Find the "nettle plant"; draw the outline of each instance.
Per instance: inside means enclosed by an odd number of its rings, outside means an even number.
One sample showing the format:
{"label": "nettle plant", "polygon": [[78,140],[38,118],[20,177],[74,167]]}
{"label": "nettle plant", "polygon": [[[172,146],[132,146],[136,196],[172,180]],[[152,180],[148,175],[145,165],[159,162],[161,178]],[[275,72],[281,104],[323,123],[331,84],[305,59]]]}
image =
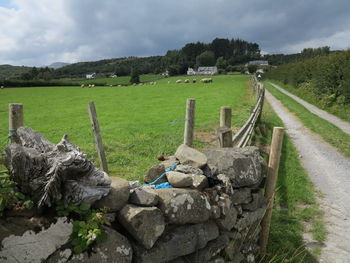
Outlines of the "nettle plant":
{"label": "nettle plant", "polygon": [[12,210],[21,211],[25,209],[30,209],[33,207],[34,203],[29,198],[29,197],[16,190],[16,184],[10,179],[8,175],[2,175],[4,176],[0,176],[0,216],[3,216],[5,210]]}
{"label": "nettle plant", "polygon": [[84,203],[78,206],[73,204],[69,204],[66,208],[62,202],[59,202],[56,206],[56,211],[58,216],[70,216],[73,220],[73,231],[71,237],[73,248],[74,253],[78,254],[86,250],[94,244],[100,243],[106,240],[107,236],[106,232],[100,226],[104,224],[109,224],[109,222],[104,215],[105,210],[100,211],[92,210],[90,205]]}

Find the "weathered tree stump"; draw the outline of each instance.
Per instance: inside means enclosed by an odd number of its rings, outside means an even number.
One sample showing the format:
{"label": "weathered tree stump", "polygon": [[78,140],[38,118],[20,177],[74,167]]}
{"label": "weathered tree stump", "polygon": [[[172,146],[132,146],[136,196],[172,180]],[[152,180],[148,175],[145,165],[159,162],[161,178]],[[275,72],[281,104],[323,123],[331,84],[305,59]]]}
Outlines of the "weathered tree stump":
{"label": "weathered tree stump", "polygon": [[19,127],[16,132],[21,144],[12,143],[6,149],[6,155],[5,164],[9,171],[11,177],[16,182],[18,187],[21,192],[29,196],[41,207],[45,205],[50,206],[57,201],[62,200],[65,204],[72,203],[76,204],[85,203],[91,204],[109,193],[111,181],[106,173],[96,168],[83,152],[68,140],[67,135],[64,135],[60,142],[56,145],[48,141],[45,137],[29,128]]}

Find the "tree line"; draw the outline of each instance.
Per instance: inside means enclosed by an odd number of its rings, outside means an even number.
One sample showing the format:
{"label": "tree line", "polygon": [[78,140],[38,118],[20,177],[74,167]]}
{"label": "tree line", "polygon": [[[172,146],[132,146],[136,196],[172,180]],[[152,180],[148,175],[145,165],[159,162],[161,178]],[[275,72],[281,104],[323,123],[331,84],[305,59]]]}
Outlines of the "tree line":
{"label": "tree line", "polygon": [[278,54],[264,55],[264,59],[269,61],[270,66],[271,65],[280,65],[289,63],[296,62],[311,58],[318,56],[328,55],[331,51],[329,46],[323,46],[325,47],[313,48],[304,48],[300,53],[292,54]]}
{"label": "tree line", "polygon": [[99,77],[108,77],[112,75],[123,76],[130,76],[133,71],[139,74],[158,74],[168,70],[170,75],[185,74],[189,67],[195,68],[199,66],[217,66],[221,72],[228,71],[242,71],[243,69],[237,65],[243,64],[251,60],[260,59],[260,49],[258,43],[252,43],[239,39],[235,39],[215,38],[212,42],[208,43],[199,42],[187,44],[180,49],[167,51],[164,56],[136,57],[128,57],[112,59],[108,59],[91,62],[81,62],[68,65],[58,69],[44,68],[27,68],[19,75],[17,74],[13,79],[28,81],[44,80],[49,81],[55,79],[85,78],[85,74],[96,72]]}
{"label": "tree line", "polygon": [[290,63],[279,66],[266,73],[265,77],[283,82],[285,84],[289,84],[298,89],[304,89],[313,94],[327,106],[331,106],[333,104],[339,104],[341,105],[350,104],[350,50],[345,51],[338,51],[327,54],[329,55],[318,56],[298,62]]}

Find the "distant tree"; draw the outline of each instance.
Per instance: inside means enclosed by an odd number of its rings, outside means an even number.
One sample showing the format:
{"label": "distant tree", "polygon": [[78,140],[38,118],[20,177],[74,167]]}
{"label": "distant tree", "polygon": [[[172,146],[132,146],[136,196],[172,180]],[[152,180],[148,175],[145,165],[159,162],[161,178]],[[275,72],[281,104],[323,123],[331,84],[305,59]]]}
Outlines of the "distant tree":
{"label": "distant tree", "polygon": [[256,72],[257,68],[258,68],[257,65],[254,65],[250,64],[250,66],[249,64],[247,68],[249,72],[250,74],[251,72],[251,74]]}
{"label": "distant tree", "polygon": [[197,55],[196,62],[197,66],[211,66],[215,65],[215,61],[216,62],[214,53],[211,51],[205,51],[198,56]]}
{"label": "distant tree", "polygon": [[227,61],[223,58],[225,57],[219,57],[216,62],[216,64],[217,68],[222,70],[226,70],[228,65]]}
{"label": "distant tree", "polygon": [[170,76],[174,76],[179,74],[180,69],[178,65],[170,65],[168,68],[168,72]]}
{"label": "distant tree", "polygon": [[139,73],[137,69],[136,68],[132,68],[131,70],[131,74],[130,83],[140,83]]}

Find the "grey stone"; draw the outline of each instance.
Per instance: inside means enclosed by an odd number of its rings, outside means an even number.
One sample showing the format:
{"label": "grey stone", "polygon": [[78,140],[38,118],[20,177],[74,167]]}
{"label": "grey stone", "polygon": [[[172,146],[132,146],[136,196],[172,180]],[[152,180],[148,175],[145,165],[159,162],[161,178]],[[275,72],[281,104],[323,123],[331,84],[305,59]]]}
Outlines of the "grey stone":
{"label": "grey stone", "polygon": [[242,217],[237,220],[237,222],[234,227],[239,231],[240,231],[253,225],[255,222],[260,221],[261,221],[265,213],[266,208],[259,208],[255,211],[251,212],[243,212]]}
{"label": "grey stone", "polygon": [[205,248],[204,248],[184,257],[184,259],[188,261],[189,262],[212,262],[211,259],[216,257],[225,247],[229,242],[228,236],[224,235],[220,235],[218,238],[209,242],[208,243]]}
{"label": "grey stone", "polygon": [[220,207],[219,207],[215,205],[211,205],[211,214],[210,218],[215,219],[219,219],[221,215],[221,211]]}
{"label": "grey stone", "polygon": [[156,206],[158,203],[159,199],[157,194],[155,190],[148,188],[143,187],[141,188],[136,188],[130,196],[129,201],[131,203],[136,205],[145,206]]}
{"label": "grey stone", "polygon": [[234,226],[236,222],[238,213],[236,209],[233,205],[231,201],[229,196],[225,194],[222,194],[218,203],[218,207],[219,206],[221,210],[221,214],[220,218],[216,220],[217,225],[218,223],[219,228],[223,230],[230,231]]}
{"label": "grey stone", "polygon": [[242,209],[248,211],[253,211],[258,209],[259,208],[266,206],[266,200],[264,196],[260,193],[253,193],[252,195],[253,199],[250,203],[242,205]]}
{"label": "grey stone", "polygon": [[167,262],[192,253],[199,249],[201,249],[205,247],[209,241],[215,239],[219,236],[219,232],[218,228],[214,222],[207,222],[203,224],[188,225],[176,227],[176,228],[162,235],[162,236],[156,243],[153,248],[147,250],[137,244],[133,244],[135,253],[135,262],[141,263],[148,262]]}
{"label": "grey stone", "polygon": [[202,175],[199,175],[193,174],[191,175],[193,180],[191,188],[192,188],[196,189],[201,190],[208,187],[208,180],[206,176]]}
{"label": "grey stone", "polygon": [[[159,177],[164,173],[165,173],[165,167],[163,164],[159,164],[151,168],[147,171],[147,173],[144,178],[144,182],[146,183],[150,183],[157,179]],[[158,183],[162,183],[167,181],[167,179],[165,175],[164,177],[163,177],[156,182]]]}
{"label": "grey stone", "polygon": [[132,205],[126,205],[118,214],[118,220],[136,240],[140,242],[144,247],[148,249],[152,248],[157,239],[161,236],[165,228],[164,218],[161,212],[158,208],[154,207],[140,207]]}
{"label": "grey stone", "polygon": [[106,207],[111,212],[115,212],[120,210],[127,202],[129,198],[130,192],[130,187],[128,181],[124,179],[117,177],[110,177],[111,181],[112,181],[111,186],[111,190],[109,194],[96,202],[94,205],[95,208],[101,208]]}
{"label": "grey stone", "polygon": [[178,148],[175,154],[175,157],[179,160],[181,164],[193,166],[193,167],[198,168],[204,167],[207,163],[207,159],[206,155],[184,144],[183,144],[178,147]]}
{"label": "grey stone", "polygon": [[252,198],[251,189],[247,188],[242,188],[240,189],[235,189],[232,195],[231,194],[231,199],[234,204],[247,204],[251,202]]}
{"label": "grey stone", "polygon": [[107,234],[107,240],[101,243],[96,244],[93,248],[92,253],[85,252],[77,255],[74,255],[67,260],[72,253],[71,249],[60,250],[56,251],[47,261],[46,263],[55,263],[59,262],[63,263],[67,262],[68,263],[131,263],[132,259],[133,251],[128,239],[116,231],[110,228],[105,227],[103,228]]}
{"label": "grey stone", "polygon": [[133,181],[129,181],[129,185],[131,190],[132,190],[141,186],[140,182],[137,180]]}
{"label": "grey stone", "polygon": [[175,171],[183,173],[188,174],[203,175],[203,171],[201,169],[193,167],[189,165],[178,164],[175,170]]}
{"label": "grey stone", "polygon": [[159,197],[159,207],[170,223],[177,224],[186,224],[191,223],[193,224],[205,222],[209,219],[211,211],[211,207],[208,201],[206,196],[196,190],[176,188],[167,188],[163,189],[157,189],[156,191]]}
{"label": "grey stone", "polygon": [[221,190],[225,193],[231,195],[232,195],[234,191],[232,185],[230,177],[224,174],[220,174],[216,177],[221,181],[222,181],[221,187],[222,186]]}
{"label": "grey stone", "polygon": [[180,163],[179,162],[175,156],[168,156],[166,160],[162,161],[160,164],[164,165],[165,169],[171,167],[174,163],[176,164]]}
{"label": "grey stone", "polygon": [[2,248],[0,252],[0,262],[6,262],[10,263],[14,262],[29,263],[39,263],[46,259],[69,240],[73,227],[72,223],[68,223],[66,217],[58,218],[56,223],[51,225],[48,229],[36,233],[32,231],[27,231],[21,236],[11,236],[4,238],[1,244]]}
{"label": "grey stone", "polygon": [[184,188],[192,186],[193,182],[193,179],[191,175],[173,171],[170,171],[166,173],[166,174],[168,181],[171,185],[175,187]]}
{"label": "grey stone", "polygon": [[258,148],[254,147],[247,147],[243,148],[219,148],[209,149],[206,153],[208,160],[208,165],[211,167],[216,167],[217,173],[222,174],[229,176],[233,187],[240,188],[240,187],[257,185],[262,181],[264,174],[266,164],[264,160],[259,153]]}

